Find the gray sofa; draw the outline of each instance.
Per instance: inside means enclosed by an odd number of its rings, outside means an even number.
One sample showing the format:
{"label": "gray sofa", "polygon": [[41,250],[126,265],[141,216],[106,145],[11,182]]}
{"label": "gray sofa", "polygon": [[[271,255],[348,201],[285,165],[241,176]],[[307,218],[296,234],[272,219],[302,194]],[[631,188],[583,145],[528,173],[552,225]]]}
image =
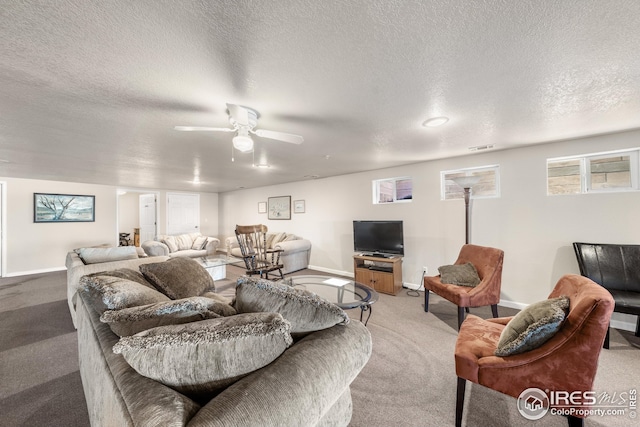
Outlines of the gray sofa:
{"label": "gray sofa", "polygon": [[77,251],[70,251],[66,256],[65,264],[67,271],[67,292],[68,304],[73,324],[77,328],[76,312],[77,298],[77,293],[79,286],[80,278],[86,275],[99,272],[108,271],[124,268],[129,268],[137,270],[141,264],[152,263],[162,261],[166,261],[170,257],[145,257],[112,261],[90,264],[85,264]]}
{"label": "gray sofa", "polygon": [[[91,425],[104,427],[143,426],[275,426],[348,426],[352,413],[350,385],[367,362],[371,353],[371,337],[365,326],[356,320],[306,334],[298,339],[272,362],[252,372],[211,395],[191,397],[148,377],[142,375],[132,368],[123,354],[116,354],[113,347],[123,342],[101,318],[99,313],[103,311],[86,286],[79,291],[77,303],[78,341],[80,369]],[[160,328],[154,328],[129,338],[135,339]],[[219,319],[192,322],[187,325],[196,325]],[[88,280],[103,280],[93,277]],[[219,361],[211,359],[212,364]]]}
{"label": "gray sofa", "polygon": [[[220,244],[220,240],[214,237],[203,236],[199,233],[189,233],[174,236],[168,235],[159,235],[153,240],[142,242],[141,247],[148,256],[189,257],[203,257],[215,254]],[[198,238],[207,240],[199,243]]]}
{"label": "gray sofa", "polygon": [[[282,273],[285,274],[308,268],[310,260],[311,248],[311,241],[289,233],[281,233],[269,232],[267,235],[267,241],[270,236],[274,236],[276,241],[279,238],[284,240],[277,241],[267,248],[270,249],[277,249],[282,250],[280,257],[280,261],[283,265]],[[236,236],[225,239],[226,254],[241,258],[242,256]]]}

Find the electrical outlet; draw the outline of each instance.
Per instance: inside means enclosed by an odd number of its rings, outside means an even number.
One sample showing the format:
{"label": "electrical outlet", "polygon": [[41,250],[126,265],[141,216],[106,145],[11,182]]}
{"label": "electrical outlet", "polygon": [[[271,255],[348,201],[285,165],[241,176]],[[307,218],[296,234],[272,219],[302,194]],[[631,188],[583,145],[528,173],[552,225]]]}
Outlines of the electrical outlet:
{"label": "electrical outlet", "polygon": [[424,274],[428,274],[428,268],[427,266],[423,266],[423,272]]}

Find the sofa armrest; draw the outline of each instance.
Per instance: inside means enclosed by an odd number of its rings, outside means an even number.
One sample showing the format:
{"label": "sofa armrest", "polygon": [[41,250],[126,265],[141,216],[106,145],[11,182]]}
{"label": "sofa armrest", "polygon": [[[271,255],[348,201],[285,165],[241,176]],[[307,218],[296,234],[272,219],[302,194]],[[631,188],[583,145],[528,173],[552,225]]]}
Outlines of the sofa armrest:
{"label": "sofa armrest", "polygon": [[306,239],[297,239],[299,240],[294,240],[279,242],[274,245],[274,249],[279,249],[283,251],[283,255],[286,254],[293,253],[310,250],[311,246],[311,242]]}
{"label": "sofa armrest", "polygon": [[215,254],[220,244],[220,240],[218,238],[212,237],[207,237],[207,244],[205,247],[206,250],[208,255],[212,255]]}
{"label": "sofa armrest", "polygon": [[169,256],[170,252],[167,245],[159,241],[149,240],[142,243],[141,246],[146,254],[149,256]]}
{"label": "sofa armrest", "polygon": [[238,245],[237,237],[233,236],[234,237],[227,237],[225,240],[225,247],[227,254],[227,255],[231,255],[231,251],[235,248],[239,248],[239,243]]}
{"label": "sofa armrest", "polygon": [[315,426],[344,393],[368,361],[371,354],[371,334],[361,322],[353,321],[346,325],[339,325],[310,334],[295,344],[269,365],[252,373],[230,386],[209,402],[191,419],[188,426],[221,426],[239,425],[262,426]]}

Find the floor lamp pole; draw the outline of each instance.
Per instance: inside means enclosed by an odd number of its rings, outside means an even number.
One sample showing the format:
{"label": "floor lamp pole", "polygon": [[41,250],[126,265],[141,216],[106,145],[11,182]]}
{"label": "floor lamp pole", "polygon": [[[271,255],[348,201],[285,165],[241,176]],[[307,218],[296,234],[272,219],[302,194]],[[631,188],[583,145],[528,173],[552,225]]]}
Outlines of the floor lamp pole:
{"label": "floor lamp pole", "polygon": [[470,187],[464,187],[465,214],[465,244],[470,244]]}

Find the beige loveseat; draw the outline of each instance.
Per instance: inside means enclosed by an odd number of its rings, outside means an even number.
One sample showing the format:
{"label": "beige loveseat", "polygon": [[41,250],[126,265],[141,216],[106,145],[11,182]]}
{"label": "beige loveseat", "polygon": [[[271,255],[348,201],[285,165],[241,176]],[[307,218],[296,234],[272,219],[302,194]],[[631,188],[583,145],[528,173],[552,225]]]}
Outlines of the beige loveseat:
{"label": "beige loveseat", "polygon": [[201,233],[188,233],[177,235],[157,235],[154,240],[147,240],[140,245],[148,256],[191,257],[202,257],[215,254],[220,244],[220,240],[214,237],[203,236]]}
{"label": "beige loveseat", "polygon": [[[197,281],[189,274],[180,273],[173,276],[187,278],[175,288],[183,291],[182,300],[170,300],[165,288],[164,295],[154,296],[153,286],[164,289],[155,282],[151,285],[115,277],[97,276],[85,277],[78,295],[78,340],[80,372],[92,427],[135,426],[261,426],[348,426],[352,412],[350,385],[368,361],[371,353],[371,335],[362,323],[348,318],[340,308],[304,291],[294,290],[285,284],[248,278],[239,279],[235,304],[221,310],[222,300],[204,289],[184,289]],[[204,319],[174,324],[165,322],[132,335],[114,330],[114,319],[131,320],[130,312],[148,312],[149,298],[160,298],[160,302],[151,305],[186,307],[188,299],[206,307],[201,312]],[[260,360],[277,345],[281,346],[269,360],[256,362],[256,366],[219,384],[209,378],[215,372],[235,369],[233,365]],[[208,385],[215,383],[213,392],[192,394],[194,383]],[[176,273],[174,268],[167,268],[166,264],[187,263],[187,259],[172,259],[162,263],[168,274]],[[165,307],[156,311],[161,316],[183,317]],[[146,265],[140,269],[147,278],[153,265]],[[202,296],[184,299],[184,292],[192,292]],[[134,288],[131,295],[119,296],[120,291]],[[265,305],[270,302],[279,310],[271,312]],[[118,275],[132,277],[135,273],[118,271]],[[308,331],[294,336],[294,330]],[[282,292],[291,293],[282,300]],[[145,316],[136,315],[134,322]],[[311,328],[319,321],[318,329]],[[288,311],[286,304],[294,304]]]}
{"label": "beige loveseat", "polygon": [[164,261],[170,257],[141,257],[135,256],[128,259],[119,259],[113,261],[109,261],[86,264],[81,257],[80,258],[80,250],[67,252],[65,264],[67,271],[67,295],[69,308],[73,324],[77,328],[76,314],[77,296],[77,291],[79,287],[79,282],[81,277],[89,274],[125,268],[136,269],[136,271],[141,264]]}
{"label": "beige loveseat", "polygon": [[[311,242],[294,234],[282,232],[269,232],[266,234],[267,244],[267,249],[277,249],[282,250],[280,257],[280,261],[283,265],[282,273],[285,274],[308,268],[310,260],[311,246]],[[233,256],[241,258],[242,254],[236,236],[225,239],[225,243],[227,254]]]}

